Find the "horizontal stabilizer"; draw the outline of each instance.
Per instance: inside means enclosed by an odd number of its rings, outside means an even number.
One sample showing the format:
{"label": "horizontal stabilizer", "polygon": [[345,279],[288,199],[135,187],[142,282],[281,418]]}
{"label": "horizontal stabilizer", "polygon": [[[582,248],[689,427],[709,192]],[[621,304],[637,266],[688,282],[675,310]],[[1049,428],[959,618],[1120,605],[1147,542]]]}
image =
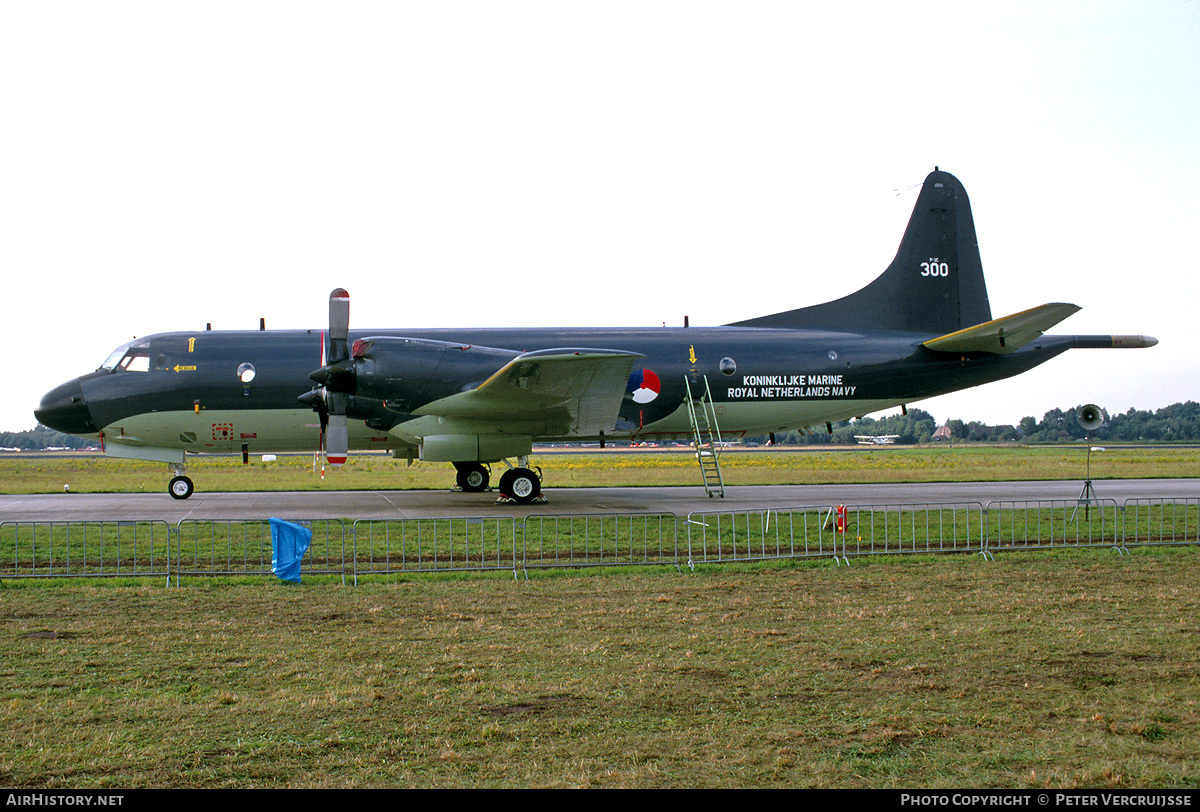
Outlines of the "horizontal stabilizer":
{"label": "horizontal stabilizer", "polygon": [[1050,303],[998,319],[989,321],[924,342],[923,346],[932,350],[944,352],[987,352],[999,354],[1012,353],[1038,338],[1047,330],[1079,310],[1078,306],[1065,303]]}

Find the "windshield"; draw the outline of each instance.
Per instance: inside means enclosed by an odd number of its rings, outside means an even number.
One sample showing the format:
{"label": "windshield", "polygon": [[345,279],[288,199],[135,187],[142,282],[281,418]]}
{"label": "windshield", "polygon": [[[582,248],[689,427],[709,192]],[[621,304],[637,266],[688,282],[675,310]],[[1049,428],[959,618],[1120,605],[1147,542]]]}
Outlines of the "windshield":
{"label": "windshield", "polygon": [[111,371],[119,368],[124,370],[139,371],[145,371],[149,369],[149,351],[146,343],[142,341],[138,347],[134,345],[139,343],[134,340],[121,345],[112,352],[100,367],[101,370]]}
{"label": "windshield", "polygon": [[105,370],[110,370],[114,369],[133,343],[132,341],[124,344],[114,350],[108,357],[99,368]]}

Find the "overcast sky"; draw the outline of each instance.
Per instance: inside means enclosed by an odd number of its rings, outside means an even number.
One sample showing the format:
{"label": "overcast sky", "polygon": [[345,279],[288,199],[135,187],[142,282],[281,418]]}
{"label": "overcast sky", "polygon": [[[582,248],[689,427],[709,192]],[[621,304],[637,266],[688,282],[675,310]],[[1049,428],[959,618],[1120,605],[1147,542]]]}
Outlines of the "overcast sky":
{"label": "overcast sky", "polygon": [[559,326],[713,325],[826,301],[867,284],[891,261],[925,175],[936,165],[960,178],[971,198],[993,313],[997,317],[1056,300],[1083,307],[1053,332],[1154,334],[1161,345],[1138,351],[1074,350],[1022,377],[919,404],[937,417],[1003,423],[1088,401],[1118,412],[1198,398],[1200,179],[1200,3],[1190,0],[1123,2],[564,2],[29,2],[0,2],[0,255],[7,292],[1,330],[8,357],[0,430],[26,429],[45,390],[97,367],[114,347],[136,335],[197,328],[322,327],[331,287],[350,289],[352,327]]}

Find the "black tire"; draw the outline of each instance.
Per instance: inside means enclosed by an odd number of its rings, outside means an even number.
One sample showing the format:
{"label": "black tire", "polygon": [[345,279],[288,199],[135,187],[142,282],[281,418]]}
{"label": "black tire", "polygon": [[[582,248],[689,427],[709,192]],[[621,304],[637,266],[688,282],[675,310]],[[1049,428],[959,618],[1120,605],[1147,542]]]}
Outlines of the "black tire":
{"label": "black tire", "polygon": [[516,468],[506,472],[501,481],[501,493],[519,504],[530,504],[540,495],[541,489],[540,477],[531,470],[524,468]]}
{"label": "black tire", "polygon": [[167,491],[174,498],[180,500],[186,499],[190,497],[194,491],[194,486],[192,481],[186,476],[175,476],[170,480]]}
{"label": "black tire", "polygon": [[515,469],[507,469],[502,473],[498,482],[497,489],[500,494],[507,497],[511,495],[511,483],[513,475]]}
{"label": "black tire", "polygon": [[456,464],[457,470],[456,481],[458,486],[465,492],[482,492],[487,490],[490,480],[490,475],[488,469],[480,463]]}

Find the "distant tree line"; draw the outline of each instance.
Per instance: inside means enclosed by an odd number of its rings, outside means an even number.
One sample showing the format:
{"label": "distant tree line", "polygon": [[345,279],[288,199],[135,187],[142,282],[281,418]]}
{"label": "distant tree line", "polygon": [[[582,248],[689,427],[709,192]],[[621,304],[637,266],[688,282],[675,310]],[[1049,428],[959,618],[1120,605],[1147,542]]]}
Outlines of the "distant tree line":
{"label": "distant tree line", "polygon": [[[1163,442],[1200,440],[1200,403],[1188,401],[1171,405],[1154,411],[1131,409],[1124,413],[1108,415],[1108,421],[1093,434],[1096,439],[1115,441],[1144,441]],[[1024,440],[1035,442],[1057,442],[1083,439],[1088,434],[1079,424],[1076,416],[1081,405],[1066,411],[1056,409],[1046,413],[1040,423],[1029,417],[1023,418],[1018,427]]]}
{"label": "distant tree line", "polygon": [[851,421],[833,422],[831,433],[820,427],[815,427],[809,432],[780,432],[775,435],[776,444],[844,445],[857,443],[856,435],[898,435],[895,444],[906,445],[930,442],[937,427],[935,419],[932,415],[918,408],[909,408],[907,414],[894,415],[881,418],[864,417]]}
{"label": "distant tree line", "polygon": [[[1122,414],[1111,414],[1103,426],[1093,433],[1094,439],[1127,442],[1167,442],[1200,441],[1200,403],[1190,401],[1171,405],[1154,411],[1131,409]],[[1089,433],[1078,424],[1077,416],[1082,404],[1064,411],[1056,408],[1046,413],[1040,421],[1031,416],[1024,417],[1015,425],[988,426],[978,421],[947,420],[945,426],[952,442],[1069,442],[1085,439]],[[895,443],[899,445],[931,443],[938,427],[932,415],[920,409],[909,408],[907,415],[894,415],[878,419],[868,417],[831,424],[832,433],[820,428],[809,433],[795,432],[776,433],[776,442],[782,444],[855,444],[857,435],[898,435]]]}
{"label": "distant tree line", "polygon": [[18,448],[24,450],[40,450],[48,448],[62,448],[81,449],[99,445],[99,441],[93,438],[88,439],[62,433],[39,424],[35,429],[18,432],[0,432],[0,447],[9,448]]}

